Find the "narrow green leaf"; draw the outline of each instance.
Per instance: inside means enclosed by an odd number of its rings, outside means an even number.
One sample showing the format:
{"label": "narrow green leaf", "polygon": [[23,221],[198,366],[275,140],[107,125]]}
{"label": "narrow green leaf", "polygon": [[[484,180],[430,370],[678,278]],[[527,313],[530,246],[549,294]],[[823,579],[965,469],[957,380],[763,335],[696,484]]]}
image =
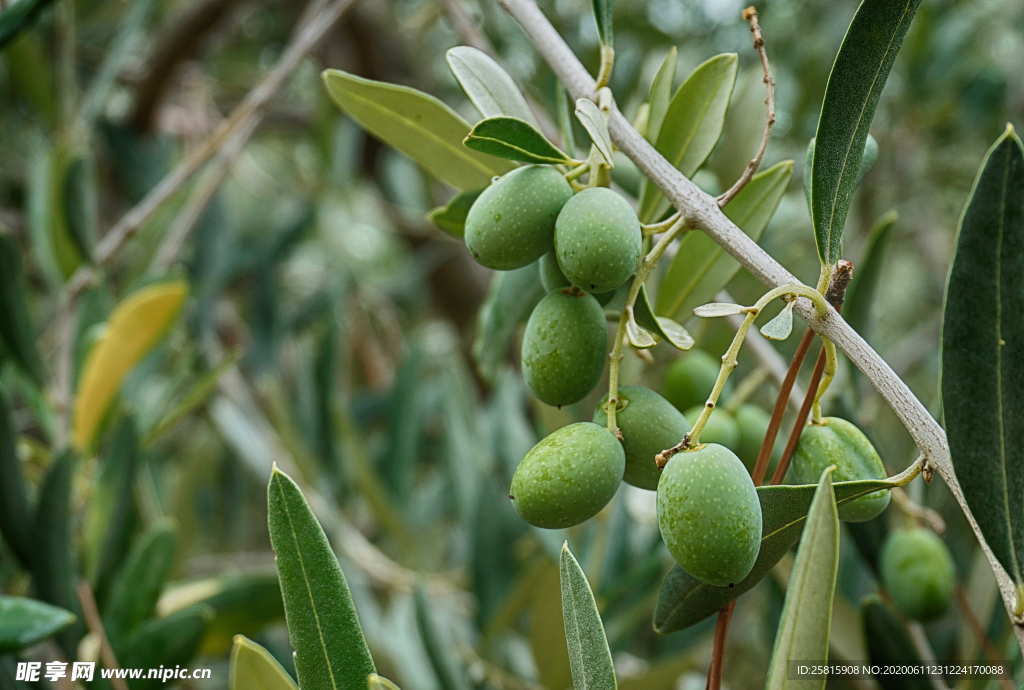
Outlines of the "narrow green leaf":
{"label": "narrow green leaf", "polygon": [[594,146],[604,159],[606,164],[610,166],[614,165],[613,157],[614,151],[605,116],[594,102],[588,99],[577,99],[575,106],[575,115],[589,135]]}
{"label": "narrow green leaf", "polygon": [[593,0],[593,10],[599,37],[601,43],[607,46],[612,46],[614,37],[613,24],[614,0]]}
{"label": "narrow green leaf", "polygon": [[[737,55],[732,53],[715,56],[698,66],[674,94],[657,133],[649,129],[649,138],[653,138],[657,150],[686,176],[691,177],[711,153],[721,134],[737,71]],[[668,209],[668,204],[656,185],[646,182],[642,190],[638,214],[641,221],[647,223],[657,219]]]}
{"label": "narrow green leaf", "polygon": [[823,472],[809,509],[794,567],[789,580],[782,615],[777,632],[765,687],[769,689],[796,688],[824,688],[827,679],[789,680],[789,664],[793,661],[827,662],[832,613],[839,559],[839,522],[831,475],[834,468],[830,467]]}
{"label": "narrow green leaf", "polygon": [[177,426],[184,418],[204,405],[217,389],[217,385],[222,375],[228,371],[237,364],[242,355],[242,350],[237,350],[227,356],[215,367],[202,375],[192,383],[171,410],[158,421],[146,434],[142,442],[146,446],[150,445]]}
{"label": "narrow green leaf", "polygon": [[879,98],[911,22],[921,0],[863,0],[850,25],[831,70],[816,133],[811,174],[811,198],[812,216],[818,253],[822,263],[832,266],[841,258],[842,234],[853,193],[861,174],[861,166],[869,129]]}
{"label": "narrow green leaf", "polygon": [[[181,610],[161,618],[152,619],[141,625],[121,647],[116,650],[119,663],[124,667],[147,668],[189,666],[196,656],[206,628],[214,614],[202,605]],[[148,690],[167,687],[166,682],[157,677],[132,680],[131,690]]]}
{"label": "narrow green leaf", "polygon": [[32,26],[46,7],[51,4],[54,0],[21,0],[12,4],[7,5],[5,10],[0,11],[0,50],[22,31]]}
{"label": "narrow green leaf", "polygon": [[0,283],[0,351],[6,351],[22,370],[38,385],[43,382],[43,367],[37,348],[36,331],[29,314],[26,298],[26,286],[19,247],[13,237],[4,233],[0,233],[0,275],[5,276]]}
{"label": "narrow green leaf", "polygon": [[678,49],[674,46],[669,50],[654,77],[650,86],[648,101],[649,108],[645,133],[646,138],[650,141],[654,141],[660,130],[669,106],[678,60]]}
{"label": "narrow green leaf", "polygon": [[543,295],[544,291],[540,281],[537,261],[528,266],[510,271],[494,272],[485,300],[478,313],[475,335],[472,350],[473,357],[480,374],[485,380],[493,381],[506,357],[519,324],[523,322]]}
{"label": "narrow green leaf", "polygon": [[464,235],[465,223],[470,207],[483,190],[472,190],[458,193],[444,205],[435,208],[428,212],[427,218],[443,231],[455,238],[461,239]]}
{"label": "narrow green leaf", "polygon": [[76,618],[72,612],[32,599],[12,596],[0,595],[0,653],[11,652],[27,647],[47,638],[74,622]]}
{"label": "narrow green leaf", "polygon": [[171,522],[161,522],[139,537],[113,582],[108,605],[104,613],[104,627],[110,639],[115,646],[132,638],[138,627],[154,615],[157,602],[171,572],[177,541],[175,530]]}
{"label": "narrow green leaf", "polygon": [[576,150],[575,134],[573,126],[573,120],[569,110],[570,104],[570,99],[568,93],[557,80],[554,81],[555,87],[554,99],[556,116],[563,147],[568,153],[569,157],[575,156]]}
{"label": "narrow green leaf", "polygon": [[[753,569],[745,579],[733,587],[716,587],[699,582],[675,565],[667,575],[660,590],[654,616],[654,627],[657,632],[665,634],[686,628],[713,614],[727,603],[753,588],[770,571],[798,540],[816,489],[816,485],[772,485],[758,487],[757,491],[763,513],[763,532],[761,548]],[[838,506],[879,489],[891,489],[905,481],[905,474],[882,480],[868,480],[835,483],[833,487]]]}
{"label": "narrow green leaf", "polygon": [[[860,606],[864,637],[866,641],[871,665],[876,665],[883,668],[890,665],[911,666],[922,665],[922,660],[907,631],[905,625],[882,600],[878,595],[872,594],[863,599]],[[909,673],[901,673],[897,675],[879,673],[873,677],[883,690],[930,690],[934,687],[928,677]]]}
{"label": "narrow green leaf", "polygon": [[634,308],[636,321],[640,325],[654,333],[680,351],[686,351],[692,348],[695,342],[693,338],[683,326],[668,317],[656,316],[650,304],[647,293],[646,286],[642,286]]}
{"label": "narrow green leaf", "polygon": [[230,656],[229,681],[229,690],[298,690],[298,687],[287,672],[273,656],[262,646],[242,635],[236,635]]}
{"label": "narrow green leaf", "polygon": [[[656,313],[670,317],[689,318],[694,308],[710,300],[727,285],[740,268],[740,264],[704,233],[690,231],[680,238],[677,252],[658,287],[655,309]],[[725,214],[755,241],[759,240],[785,193],[792,176],[793,162],[786,160],[758,173],[724,208]]]}
{"label": "narrow green leaf", "polygon": [[12,414],[4,390],[0,387],[0,532],[11,551],[26,568],[30,565],[33,553],[37,548],[36,540],[32,532],[32,508],[17,449],[17,440],[13,424]]}
{"label": "narrow green leaf", "polygon": [[793,324],[793,318],[792,314],[795,304],[795,300],[787,303],[777,315],[759,329],[762,335],[769,339],[780,341],[785,340],[791,335]]}
{"label": "narrow green leaf", "polygon": [[483,188],[489,184],[492,177],[508,171],[513,167],[502,160],[468,150],[462,143],[471,126],[446,105],[432,96],[408,87],[365,79],[342,71],[333,69],[324,71],[322,76],[331,98],[364,129],[411,158],[434,176],[460,190]]}
{"label": "narrow green leaf", "polygon": [[[877,141],[869,132],[866,139],[855,186],[859,184],[874,165],[877,160],[879,149]],[[811,203],[811,190],[813,159],[816,139],[812,137],[809,142],[805,154],[804,163],[803,186],[806,201],[809,212],[813,214],[813,209]]]}
{"label": "narrow green leaf", "polygon": [[448,50],[446,54],[447,63],[463,90],[483,117],[509,116],[532,124],[536,123],[534,116],[521,92],[514,81],[500,65],[487,54],[471,46],[457,46]]}
{"label": "narrow green leaf", "polygon": [[527,122],[513,117],[499,116],[485,119],[475,125],[464,140],[465,146],[476,151],[501,158],[530,163],[545,164],[559,164],[572,162],[568,156],[548,141],[540,132]]}
{"label": "narrow green leaf", "polygon": [[898,214],[893,210],[883,215],[871,229],[863,257],[856,265],[853,278],[848,289],[843,310],[844,319],[865,338],[870,328],[871,308],[875,301],[877,289],[880,282],[884,260],[889,246],[890,232],[898,218]]}
{"label": "narrow green leaf", "polygon": [[1019,392],[1024,388],[1024,256],[1024,148],[1010,126],[987,153],[961,219],[956,252],[948,281],[942,339],[942,390],[945,421],[953,463],[965,497],[991,550],[1020,588],[1024,583],[1024,474],[1024,399]]}
{"label": "narrow green leaf", "polygon": [[347,583],[326,536],[298,487],[289,477],[275,468],[268,485],[268,523],[271,544],[276,555],[289,637],[295,652],[295,665],[300,686],[305,690],[361,690],[366,687],[368,675],[376,670],[362,632]]}
{"label": "narrow green leaf", "polygon": [[590,690],[615,689],[617,685],[612,659],[598,609],[586,577],[566,542],[563,546],[560,557],[560,581],[564,624],[574,690]]}
{"label": "narrow green leaf", "polygon": [[467,690],[471,687],[462,667],[453,655],[450,637],[440,631],[431,616],[426,596],[422,588],[417,587],[414,594],[415,614],[420,637],[438,681],[439,687],[449,690]]}

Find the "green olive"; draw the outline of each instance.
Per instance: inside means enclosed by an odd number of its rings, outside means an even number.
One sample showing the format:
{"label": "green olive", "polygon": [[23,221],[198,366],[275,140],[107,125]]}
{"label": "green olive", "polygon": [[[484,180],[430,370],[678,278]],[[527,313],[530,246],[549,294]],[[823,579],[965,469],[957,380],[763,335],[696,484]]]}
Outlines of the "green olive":
{"label": "green olive", "polygon": [[[867,437],[854,424],[840,418],[826,416],[820,424],[809,424],[802,432],[789,470],[796,482],[807,484],[816,483],[823,470],[831,465],[837,465],[833,477],[836,482],[885,478],[886,474],[882,460]],[[839,505],[838,512],[840,519],[851,522],[863,522],[877,517],[889,504],[891,493],[887,490],[879,490]]]}
{"label": "green olive", "polygon": [[[753,468],[771,420],[770,415],[760,407],[750,404],[742,404],[735,411],[734,418],[736,422],[738,431],[738,440],[735,447],[737,454],[749,468]],[[774,447],[770,457],[769,468],[774,464],[777,454]]]}
{"label": "green olive", "polygon": [[558,266],[554,251],[545,254],[540,260],[539,266],[541,283],[546,292],[565,288],[571,285]]}
{"label": "green olive", "polygon": [[[616,414],[616,423],[622,435],[622,442],[625,452],[626,463],[624,479],[629,484],[645,489],[653,490],[657,488],[660,474],[654,460],[655,455],[679,442],[690,428],[684,416],[658,393],[642,386],[626,386],[619,389],[619,403]],[[593,421],[601,425],[608,423],[604,406],[607,400],[606,395],[594,413]]]}
{"label": "green olive", "polygon": [[474,258],[481,264],[492,269],[509,270],[530,264],[552,249],[555,222],[559,212],[572,195],[571,187],[558,170],[549,166],[530,165],[517,168],[498,179],[483,191],[472,205],[467,215],[464,237],[466,244]]}
{"label": "green olive", "polygon": [[561,406],[579,401],[589,393],[600,380],[607,357],[607,328],[603,310],[594,297],[586,293],[572,294],[557,291],[546,294],[533,310],[526,325],[521,348],[522,372],[527,385],[537,398],[551,405]]}
{"label": "green olive", "polygon": [[565,203],[556,221],[554,242],[558,264],[571,283],[593,293],[609,292],[624,284],[638,268],[642,254],[642,232],[635,211],[623,197],[608,188],[594,187],[578,193]]}
{"label": "green olive", "polygon": [[883,584],[897,607],[909,617],[923,621],[931,620],[942,615],[949,607],[954,589],[955,571],[953,560],[945,544],[934,532],[920,528],[898,530],[890,533],[881,551],[880,566]]}
{"label": "green olive", "polygon": [[591,422],[579,422],[560,428],[536,444],[522,459],[515,472],[511,483],[510,496],[519,514],[528,522],[539,527],[555,529],[576,525],[596,515],[613,497],[622,478],[625,464],[624,452],[620,443],[606,428]]}
{"label": "green olive", "polygon": [[[737,424],[732,415],[722,409],[714,409],[700,434],[700,441],[704,443],[716,443],[727,447],[731,449],[737,446],[739,438],[739,432]],[[686,410],[685,416],[691,427],[703,411],[705,406],[701,405]]]}
{"label": "green olive", "polygon": [[751,572],[758,555],[762,537],[762,512],[755,487],[744,465],[729,449],[717,444],[708,444],[673,456],[663,470],[657,489],[657,515],[662,537],[671,555],[688,574],[705,583],[717,586],[731,586],[741,581]]}
{"label": "green olive", "polygon": [[683,412],[695,406],[703,404],[711,392],[719,372],[721,360],[704,351],[695,349],[684,354],[674,361],[667,371],[661,393],[678,409]]}

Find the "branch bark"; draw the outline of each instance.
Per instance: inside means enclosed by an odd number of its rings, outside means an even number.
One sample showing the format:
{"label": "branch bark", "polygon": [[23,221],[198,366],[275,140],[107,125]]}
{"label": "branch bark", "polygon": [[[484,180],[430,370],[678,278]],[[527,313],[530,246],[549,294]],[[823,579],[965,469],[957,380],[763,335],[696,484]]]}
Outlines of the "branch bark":
{"label": "branch bark", "polygon": [[[820,318],[809,300],[800,299],[795,309],[816,332],[834,342],[873,385],[901,421],[929,465],[939,473],[967,518],[995,574],[1007,613],[1013,618],[1016,593],[1013,583],[988,546],[965,500],[953,468],[945,432],[905,383],[854,329],[832,308]],[[613,141],[686,217],[690,223],[705,232],[761,282],[772,287],[801,282],[760,247],[722,212],[715,198],[701,190],[655,150],[630,124],[613,101],[609,114],[609,128]],[[574,98],[595,97],[595,81],[537,6],[532,0],[497,0],[519,22],[535,48]],[[1014,625],[1018,643],[1024,654],[1024,626]]]}

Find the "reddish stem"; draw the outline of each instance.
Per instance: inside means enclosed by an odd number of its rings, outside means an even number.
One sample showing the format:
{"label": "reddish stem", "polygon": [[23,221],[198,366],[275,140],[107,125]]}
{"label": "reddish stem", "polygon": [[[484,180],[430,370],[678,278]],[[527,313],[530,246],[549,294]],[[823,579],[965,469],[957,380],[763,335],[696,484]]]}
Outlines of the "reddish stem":
{"label": "reddish stem", "polygon": [[725,645],[728,627],[736,604],[735,598],[719,610],[714,635],[713,655],[707,678],[706,690],[719,690],[724,666]]}
{"label": "reddish stem", "polygon": [[771,484],[780,484],[784,478],[810,412],[823,372],[825,364],[825,355],[823,347],[819,352],[817,360],[802,404],[789,436],[786,446],[771,479]]}

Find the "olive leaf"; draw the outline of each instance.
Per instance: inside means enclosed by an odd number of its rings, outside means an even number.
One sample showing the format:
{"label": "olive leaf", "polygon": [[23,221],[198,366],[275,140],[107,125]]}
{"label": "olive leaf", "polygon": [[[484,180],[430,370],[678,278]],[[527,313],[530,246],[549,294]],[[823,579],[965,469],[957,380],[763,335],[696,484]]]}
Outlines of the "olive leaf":
{"label": "olive leaf", "polygon": [[868,132],[881,93],[914,15],[921,0],[863,0],[851,23],[831,69],[818,123],[811,168],[811,210],[816,243],[821,263],[831,266],[841,258],[842,235],[852,196],[860,176]]}
{"label": "olive leaf", "polygon": [[871,309],[875,301],[877,289],[881,279],[883,262],[888,249],[891,231],[899,217],[895,210],[891,210],[877,220],[870,231],[863,256],[858,262],[848,289],[843,308],[844,319],[861,335],[866,337],[871,325]]}
{"label": "olive leaf", "polygon": [[559,131],[562,143],[566,151],[568,151],[570,156],[575,155],[576,148],[575,135],[572,116],[570,113],[570,96],[557,80],[555,82],[554,104]]}
{"label": "olive leaf", "polygon": [[776,635],[765,687],[772,690],[796,686],[825,688],[826,677],[795,683],[789,680],[790,662],[800,660],[812,660],[825,663],[828,658],[830,629],[838,568],[840,535],[838,513],[831,475],[836,467],[832,466],[823,471],[809,509],[800,538],[800,545],[786,591],[785,601]]}
{"label": "olive leaf", "polygon": [[0,653],[13,652],[35,644],[51,636],[73,623],[76,619],[75,615],[69,611],[37,600],[14,596],[0,595]]}
{"label": "olive leaf", "polygon": [[606,165],[613,166],[613,148],[605,116],[592,100],[580,98],[575,102],[575,115],[589,135],[594,146],[604,159]]}
{"label": "olive leaf", "polygon": [[368,675],[367,682],[367,690],[400,690],[399,686],[388,679],[375,673]]}
{"label": "olive leaf", "polygon": [[738,304],[719,302],[712,302],[696,307],[693,311],[696,316],[704,318],[715,318],[743,314],[747,308]]}
{"label": "olive leaf", "polygon": [[144,446],[149,446],[176,426],[180,422],[205,404],[216,390],[221,377],[234,367],[242,356],[241,349],[229,354],[212,369],[203,374],[190,384],[177,402],[164,416],[160,418],[146,434],[142,442]]}
{"label": "olive leaf", "polygon": [[268,524],[271,544],[275,553],[290,640],[295,651],[295,666],[300,686],[305,690],[352,690],[365,687],[368,675],[376,670],[364,637],[346,580],[324,532],[295,482],[275,467],[268,486]]}
{"label": "olive leaf", "polygon": [[[857,176],[856,185],[860,184],[864,177],[876,163],[879,150],[877,141],[869,132],[864,145],[864,150]],[[805,151],[804,163],[803,186],[805,198],[809,212],[813,213],[811,202],[811,188],[813,159],[816,139],[812,136]]]}
{"label": "olive leaf", "polygon": [[298,690],[298,687],[284,668],[264,647],[242,635],[235,635],[231,653],[229,671],[229,690],[249,690],[256,688],[263,690]]}
{"label": "olive leaf", "polygon": [[[866,641],[870,664],[874,666],[884,667],[892,664],[915,666],[922,664],[919,652],[908,634],[904,623],[878,595],[872,594],[863,599],[860,606],[864,637]],[[930,690],[934,687],[928,677],[909,673],[896,676],[880,673],[873,677],[883,690]]]}
{"label": "olive leaf", "polygon": [[465,223],[470,207],[483,190],[471,190],[458,193],[444,205],[435,208],[427,213],[427,219],[434,223],[437,227],[453,237],[461,239],[464,235]]}
{"label": "olive leaf", "polygon": [[542,164],[565,164],[574,162],[568,156],[552,144],[535,128],[527,122],[513,117],[499,116],[485,119],[477,123],[464,139],[465,147],[494,156],[522,162]]}
{"label": "olive leaf", "polygon": [[[658,633],[665,634],[686,628],[713,614],[730,601],[753,588],[770,571],[798,540],[816,489],[816,485],[772,485],[758,487],[757,491],[763,514],[762,541],[757,560],[750,574],[733,587],[717,587],[705,584],[693,578],[679,567],[675,565],[665,577],[659,593],[654,615],[654,628]],[[909,470],[899,475],[881,480],[865,480],[834,483],[833,488],[837,505],[841,505],[872,492],[902,485],[908,478]]]}
{"label": "olive leaf", "polygon": [[13,423],[12,412],[3,389],[0,387],[0,533],[10,550],[25,567],[30,565],[33,552],[37,549],[32,530],[32,506],[17,449],[17,440]]}
{"label": "olive leaf", "polygon": [[[711,153],[721,134],[727,110],[735,82],[737,69],[737,57],[735,53],[716,55],[697,67],[673,95],[658,131],[649,130],[649,138],[653,140],[658,151],[687,177],[691,177]],[[648,223],[658,219],[668,209],[668,203],[657,186],[645,180],[641,193],[638,214],[641,222]]]}
{"label": "olive leaf", "polygon": [[[193,606],[159,618],[152,619],[141,625],[117,652],[118,661],[126,667],[146,668],[188,666],[198,652],[207,627],[213,617],[213,612],[204,606]],[[149,690],[166,687],[166,682],[157,677],[132,681],[131,690]]]}
{"label": "olive leaf", "polygon": [[452,646],[447,643],[448,637],[441,632],[431,616],[426,595],[421,587],[417,587],[414,593],[415,616],[421,640],[440,687],[450,690],[468,690],[471,686],[459,661],[453,653]]}
{"label": "olive leaf", "polygon": [[[717,243],[703,232],[689,231],[678,240],[678,249],[659,284],[655,306],[656,313],[672,317],[688,316],[696,306],[710,300],[729,283],[739,270],[740,264]],[[758,173],[723,209],[724,213],[752,239],[758,241],[769,223],[786,191],[792,176],[794,162],[786,160]]]}
{"label": "olive leaf", "polygon": [[36,331],[27,308],[25,281],[20,250],[14,238],[10,235],[0,232],[0,275],[4,276],[0,283],[0,352],[6,352],[37,385],[43,382],[43,367],[37,348]]}
{"label": "olive leaf", "polygon": [[440,100],[412,88],[363,78],[340,70],[328,69],[322,75],[327,91],[335,103],[367,131],[413,160],[438,179],[460,190],[477,189],[487,186],[493,177],[511,170],[513,166],[503,160],[467,149],[462,143],[471,126]]}
{"label": "olive leaf", "polygon": [[104,627],[113,644],[118,645],[122,642],[131,639],[136,629],[145,621],[153,616],[157,602],[167,581],[173,564],[177,542],[175,528],[168,522],[161,522],[140,537],[128,555],[124,564],[117,574],[111,588],[110,600],[104,611]]}
{"label": "olive leaf", "polygon": [[953,465],[967,501],[992,552],[1021,589],[1024,584],[1024,450],[1020,440],[1024,435],[1024,334],[1024,200],[1024,148],[1010,126],[989,150],[977,176],[960,222],[956,252],[948,280],[942,338],[942,400]]}
{"label": "olive leaf", "polygon": [[476,48],[469,46],[458,46],[447,50],[446,59],[453,74],[465,93],[482,116],[486,118],[504,115],[520,119],[529,123],[535,123],[534,116],[521,92],[513,80],[501,66],[487,54]]}
{"label": "olive leaf", "polygon": [[599,37],[601,43],[607,46],[613,45],[613,20],[614,0],[593,0],[593,10]]}
{"label": "olive leaf", "polygon": [[614,690],[617,686],[613,664],[600,615],[588,582],[579,564],[565,541],[562,548],[559,565],[563,617],[574,690]]}
{"label": "olive leaf", "polygon": [[657,345],[657,341],[652,333],[638,324],[632,314],[627,321],[626,328],[627,340],[632,347],[639,349],[647,349]]}
{"label": "olive leaf", "polygon": [[651,307],[647,293],[646,286],[642,286],[634,307],[636,322],[669,343],[678,350],[686,351],[692,348],[695,343],[694,339],[682,325],[670,318],[656,315]]}
{"label": "olive leaf", "polygon": [[678,49],[673,45],[667,53],[653,79],[651,83],[648,98],[649,109],[645,131],[646,138],[650,141],[654,141],[660,129],[669,106],[678,59]]}
{"label": "olive leaf", "polygon": [[171,281],[150,285],[135,292],[118,304],[111,315],[105,330],[89,352],[82,369],[74,402],[73,439],[75,447],[79,449],[89,448],[108,407],[118,392],[124,379],[131,370],[155,345],[178,315],[188,293],[188,285],[183,281]]}
{"label": "olive leaf", "polygon": [[793,322],[793,309],[795,305],[795,299],[786,303],[782,309],[776,316],[766,323],[759,329],[762,335],[769,339],[781,341],[787,339],[792,332]]}

